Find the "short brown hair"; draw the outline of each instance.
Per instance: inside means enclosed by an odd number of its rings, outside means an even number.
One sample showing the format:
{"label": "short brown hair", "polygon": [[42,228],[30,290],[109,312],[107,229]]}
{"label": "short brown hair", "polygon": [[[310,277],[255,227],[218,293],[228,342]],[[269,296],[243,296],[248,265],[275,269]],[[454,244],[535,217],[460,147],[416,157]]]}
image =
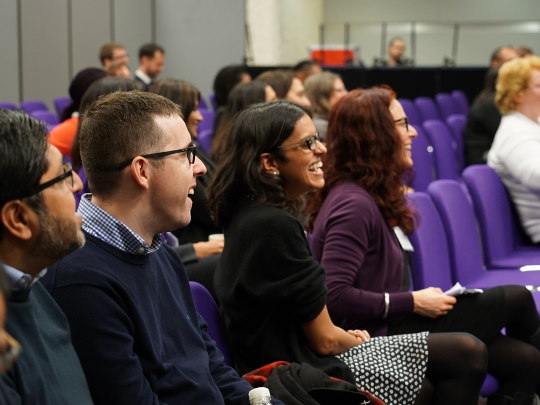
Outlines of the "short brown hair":
{"label": "short brown hair", "polygon": [[505,62],[500,69],[498,75],[496,85],[496,103],[502,114],[506,114],[516,110],[518,103],[517,98],[522,96],[528,86],[533,69],[540,69],[540,57],[533,56],[528,58],[518,58]]}
{"label": "short brown hair", "polygon": [[155,117],[162,116],[177,116],[182,117],[182,113],[176,104],[164,97],[150,93],[138,91],[117,92],[104,96],[91,105],[84,115],[80,131],[80,148],[82,161],[90,188],[95,195],[104,196],[109,196],[117,186],[122,171],[115,169],[120,163],[141,154],[154,152],[164,147],[168,140],[164,136],[155,123]]}
{"label": "short brown hair", "polygon": [[116,49],[125,49],[125,47],[121,44],[117,42],[110,42],[105,44],[100,48],[99,57],[102,64],[103,66],[104,64],[105,59],[113,59],[113,51]]}

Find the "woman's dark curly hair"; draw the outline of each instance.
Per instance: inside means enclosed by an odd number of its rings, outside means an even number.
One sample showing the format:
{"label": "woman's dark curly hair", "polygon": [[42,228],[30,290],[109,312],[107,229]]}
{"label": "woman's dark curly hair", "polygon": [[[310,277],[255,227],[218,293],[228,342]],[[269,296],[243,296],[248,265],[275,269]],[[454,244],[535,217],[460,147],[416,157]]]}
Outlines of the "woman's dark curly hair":
{"label": "woman's dark curly hair", "polygon": [[236,209],[243,203],[247,202],[258,205],[268,204],[283,208],[295,214],[299,213],[300,200],[291,201],[286,197],[283,183],[280,177],[266,172],[261,166],[260,157],[262,153],[271,153],[278,161],[286,161],[285,156],[278,147],[293,133],[296,123],[306,114],[310,115],[303,107],[287,101],[279,100],[267,103],[254,105],[245,110],[238,115],[232,128],[227,145],[227,152],[219,162],[215,170],[215,175],[208,188],[210,211],[217,223],[223,227],[227,226]]}
{"label": "woman's dark curly hair", "polygon": [[340,100],[331,111],[327,134],[327,153],[324,160],[326,186],[316,193],[309,210],[311,226],[323,202],[331,189],[341,181],[350,180],[357,182],[372,196],[383,216],[390,225],[399,226],[408,234],[414,230],[415,213],[407,204],[404,194],[404,178],[408,169],[403,157],[403,143],[397,130],[389,108],[396,95],[389,86],[352,90]]}

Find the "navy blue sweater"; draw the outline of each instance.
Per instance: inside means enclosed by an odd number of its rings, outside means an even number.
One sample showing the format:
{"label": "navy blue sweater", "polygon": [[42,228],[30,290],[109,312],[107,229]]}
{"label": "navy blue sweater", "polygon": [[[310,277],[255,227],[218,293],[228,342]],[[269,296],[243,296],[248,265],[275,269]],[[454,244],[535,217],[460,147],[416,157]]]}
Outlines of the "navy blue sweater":
{"label": "navy blue sweater", "polygon": [[87,378],[92,396],[96,404],[134,405],[139,404],[247,404],[250,385],[238,376],[234,370],[223,363],[223,357],[207,333],[206,325],[196,312],[182,264],[173,250],[164,245],[156,252],[142,256],[125,253],[86,233],[87,242],[84,247],[51,267],[43,281],[66,314],[72,330],[72,339]]}

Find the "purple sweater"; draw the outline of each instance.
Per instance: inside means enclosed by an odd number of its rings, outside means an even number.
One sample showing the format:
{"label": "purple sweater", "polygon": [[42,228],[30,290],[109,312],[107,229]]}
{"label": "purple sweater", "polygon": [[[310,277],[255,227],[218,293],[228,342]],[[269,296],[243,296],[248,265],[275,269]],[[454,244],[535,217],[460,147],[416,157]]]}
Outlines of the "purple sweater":
{"label": "purple sweater", "polygon": [[403,275],[403,258],[400,246],[391,228],[384,219],[371,196],[359,185],[350,181],[346,181],[339,184],[332,189],[323,204],[315,223],[311,243],[313,256],[321,262],[326,272],[326,281],[328,289],[327,307],[334,322],[343,328],[366,329],[373,335],[385,335],[387,331],[387,324],[383,317],[385,307],[384,292],[390,293],[390,303],[388,316],[409,313],[413,311],[413,299],[410,292],[400,292]]}

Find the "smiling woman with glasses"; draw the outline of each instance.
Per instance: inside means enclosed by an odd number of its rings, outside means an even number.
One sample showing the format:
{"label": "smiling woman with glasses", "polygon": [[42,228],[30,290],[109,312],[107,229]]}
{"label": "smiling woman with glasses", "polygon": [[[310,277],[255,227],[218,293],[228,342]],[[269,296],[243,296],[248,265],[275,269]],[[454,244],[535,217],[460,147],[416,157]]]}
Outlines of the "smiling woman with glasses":
{"label": "smiling woman with glasses", "polygon": [[241,374],[277,360],[307,363],[324,371],[331,376],[344,379],[374,393],[390,404],[413,404],[421,385],[427,359],[423,345],[427,337],[423,333],[370,340],[365,330],[345,329],[331,321],[327,306],[327,291],[324,284],[325,270],[311,255],[304,229],[299,219],[304,196],[324,186],[323,163],[326,147],[320,142],[313,123],[307,112],[298,105],[283,100],[253,106],[239,115],[231,132],[231,142],[227,154],[216,170],[216,176],[210,186],[210,209],[224,229],[226,242],[215,277],[216,293],[229,330],[234,356]]}
{"label": "smiling woman with glasses", "polygon": [[[365,328],[373,335],[397,335],[414,332],[429,331],[425,348],[430,357],[424,373],[434,389],[433,404],[477,404],[485,368],[498,379],[500,390],[488,403],[505,405],[507,397],[531,396],[538,383],[540,373],[522,370],[525,363],[536,371],[540,365],[540,352],[531,344],[540,334],[540,321],[530,292],[522,286],[502,286],[458,298],[447,295],[437,286],[411,291],[408,285],[407,235],[414,231],[418,218],[403,193],[405,172],[412,167],[411,146],[417,134],[392,90],[386,86],[351,91],[335,106],[329,121],[327,142],[328,152],[325,161],[325,187],[315,195],[311,209],[312,229],[311,247],[314,255],[326,269],[326,283],[328,290],[328,306],[334,322],[346,328]],[[500,327],[509,326],[504,337]],[[507,361],[514,356],[516,361]]]}

